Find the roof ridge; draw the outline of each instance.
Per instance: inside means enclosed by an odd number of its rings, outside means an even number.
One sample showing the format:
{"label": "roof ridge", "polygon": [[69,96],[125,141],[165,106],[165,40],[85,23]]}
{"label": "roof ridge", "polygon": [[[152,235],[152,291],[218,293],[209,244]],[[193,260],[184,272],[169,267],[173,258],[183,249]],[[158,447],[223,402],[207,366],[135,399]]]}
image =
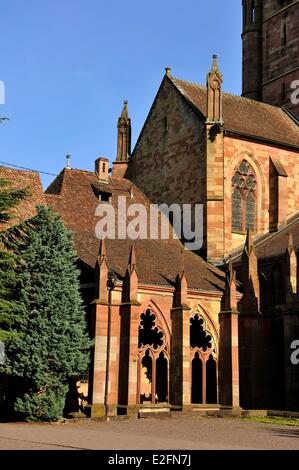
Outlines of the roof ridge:
{"label": "roof ridge", "polygon": [[0,170],[2,170],[2,169],[11,171],[16,172],[31,174],[40,175],[40,172],[36,170],[22,169],[17,168],[13,168],[6,166],[0,166]]}
{"label": "roof ridge", "polygon": [[187,80],[182,79],[178,77],[170,76],[169,78],[173,81],[179,80],[177,81],[183,82],[190,85],[194,85],[198,87],[205,88],[206,90],[206,86],[196,82],[192,82]]}
{"label": "roof ridge", "polygon": [[[92,171],[82,169],[74,168],[68,168],[67,167],[67,171],[74,171],[78,172],[92,175],[96,176],[96,174]],[[64,169],[62,171],[66,169],[66,168],[62,168]]]}
{"label": "roof ridge", "polygon": [[[236,94],[230,92],[222,91],[222,94],[225,96],[236,98],[249,102],[252,104],[259,106],[265,107],[269,107],[272,109],[281,110],[279,111],[283,112],[283,108],[278,106],[276,106],[266,103],[252,99],[244,97],[240,95]],[[176,77],[170,76],[169,78],[173,81],[178,88],[179,88],[179,84],[175,83],[177,81],[185,83],[188,85],[196,86],[196,87],[207,90],[206,86],[199,83],[186,80]]]}

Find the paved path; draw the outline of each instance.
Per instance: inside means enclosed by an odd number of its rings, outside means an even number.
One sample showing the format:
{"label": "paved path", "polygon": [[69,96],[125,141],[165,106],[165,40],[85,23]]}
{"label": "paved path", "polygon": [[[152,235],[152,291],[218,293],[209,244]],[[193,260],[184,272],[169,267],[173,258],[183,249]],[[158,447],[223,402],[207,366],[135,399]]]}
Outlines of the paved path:
{"label": "paved path", "polygon": [[61,424],[28,424],[18,423],[0,424],[0,449],[18,450],[41,449],[55,450],[82,449],[136,450],[157,449],[177,449],[220,450],[233,449],[237,450],[260,449],[299,449],[299,427],[281,426],[257,423],[247,423],[237,419],[205,417],[180,417],[176,418],[160,419],[149,418],[142,420],[131,420],[112,422],[81,422]]}

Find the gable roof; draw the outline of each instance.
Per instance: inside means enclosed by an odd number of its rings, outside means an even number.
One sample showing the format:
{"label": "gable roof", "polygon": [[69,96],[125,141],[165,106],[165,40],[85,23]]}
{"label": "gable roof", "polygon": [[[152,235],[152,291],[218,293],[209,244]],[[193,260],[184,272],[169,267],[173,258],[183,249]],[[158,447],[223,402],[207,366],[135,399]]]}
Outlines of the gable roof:
{"label": "gable roof", "polygon": [[0,225],[0,230],[6,229],[12,226],[28,219],[36,215],[36,205],[45,204],[45,199],[41,182],[40,176],[37,172],[13,169],[5,167],[0,167],[0,178],[10,181],[11,185],[7,188],[14,189],[28,189],[29,195],[24,198],[12,211],[13,217],[9,222],[1,226]]}
{"label": "gable roof", "polygon": [[[223,108],[223,113],[224,129],[233,133],[259,138],[275,142],[278,144],[285,144],[291,146],[299,147],[299,125],[281,108],[238,96],[222,92]],[[207,117],[207,87],[198,84],[189,82],[169,76],[169,79],[181,94],[203,117]]]}
{"label": "gable roof", "polygon": [[[71,169],[64,169],[47,190],[45,195],[48,204],[53,204],[55,208],[60,214],[66,226],[73,232],[77,254],[83,263],[94,269],[99,251],[100,241],[96,238],[95,231],[96,224],[100,219],[94,215],[99,202],[95,189],[112,193],[112,204],[117,215],[117,202],[118,196],[125,196],[127,208],[132,204],[139,203],[143,204],[149,215],[150,201],[130,180],[111,176],[107,184],[100,182],[94,173]],[[136,255],[138,279],[141,283],[173,286],[180,266],[182,249],[183,247],[179,240],[142,240],[118,239],[112,240],[106,239],[107,260],[110,269],[116,272],[119,278],[124,278],[126,271],[131,247],[134,243]],[[224,286],[224,277],[222,272],[190,251],[185,251],[185,269],[189,288],[207,291],[221,291]]]}

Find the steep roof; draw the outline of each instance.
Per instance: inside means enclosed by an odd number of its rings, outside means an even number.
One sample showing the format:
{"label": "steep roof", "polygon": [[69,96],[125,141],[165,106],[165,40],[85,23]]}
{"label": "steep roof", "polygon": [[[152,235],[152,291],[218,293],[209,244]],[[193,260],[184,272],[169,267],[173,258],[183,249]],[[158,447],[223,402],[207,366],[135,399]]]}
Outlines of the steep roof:
{"label": "steep roof", "polygon": [[[96,175],[85,171],[70,169],[64,169],[46,191],[46,199],[49,205],[53,203],[68,228],[74,233],[75,245],[79,258],[87,265],[94,268],[99,250],[99,242],[95,234],[95,228],[99,218],[94,215],[99,202],[97,191],[112,192],[112,203],[117,217],[118,212],[117,207],[118,196],[125,196],[127,207],[135,203],[143,204],[149,215],[150,202],[142,192],[130,181],[122,178],[110,177],[108,184],[100,183]],[[119,239],[113,240],[107,239],[106,243],[108,264],[122,279],[125,275],[128,262],[131,245],[134,244],[136,254],[138,278],[141,283],[163,285],[173,285],[180,266],[182,245],[178,240],[139,240],[133,241],[129,239],[123,240]],[[196,289],[211,291],[223,290],[223,273],[190,251],[185,251],[185,269],[189,287]]]}
{"label": "steep roof", "polygon": [[3,226],[0,226],[0,229],[7,228],[26,220],[36,215],[36,206],[40,204],[45,204],[45,199],[39,174],[36,172],[12,169],[4,167],[0,167],[0,178],[11,182],[10,189],[28,189],[29,195],[23,199],[13,211],[12,209],[13,217],[8,223]]}
{"label": "steep roof", "polygon": [[[223,93],[223,112],[224,128],[228,131],[236,133],[244,134],[280,143],[299,147],[299,127],[293,119],[291,119],[283,109],[253,100],[234,95],[227,93]],[[189,82],[169,76],[168,77],[178,90],[193,107],[205,117],[207,114],[207,88],[201,85]]]}

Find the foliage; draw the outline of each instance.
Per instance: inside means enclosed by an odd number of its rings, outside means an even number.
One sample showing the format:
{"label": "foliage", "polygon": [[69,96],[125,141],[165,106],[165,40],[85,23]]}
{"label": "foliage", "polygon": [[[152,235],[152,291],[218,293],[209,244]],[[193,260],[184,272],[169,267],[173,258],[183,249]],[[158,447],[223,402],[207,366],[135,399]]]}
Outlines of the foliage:
{"label": "foliage", "polygon": [[50,208],[39,206],[37,216],[24,224],[16,246],[18,256],[22,261],[18,266],[18,275],[17,296],[22,320],[18,325],[16,338],[7,347],[6,372],[13,376],[23,378],[26,392],[16,400],[15,410],[21,412],[27,420],[56,420],[62,416],[65,400],[68,380],[79,375],[86,370],[88,364],[90,343],[86,330],[85,312],[80,294],[79,273],[76,267],[77,261],[70,232],[66,230],[58,215]]}
{"label": "foliage", "polygon": [[[0,341],[8,341],[14,337],[13,331],[20,320],[18,313],[18,304],[15,298],[14,292],[17,279],[16,271],[17,257],[14,252],[7,248],[3,242],[5,233],[1,232],[0,245]],[[4,179],[0,179],[0,224],[4,224],[13,218],[11,210],[16,207],[19,203],[29,192],[25,189],[12,189],[9,187],[11,183]]]}

